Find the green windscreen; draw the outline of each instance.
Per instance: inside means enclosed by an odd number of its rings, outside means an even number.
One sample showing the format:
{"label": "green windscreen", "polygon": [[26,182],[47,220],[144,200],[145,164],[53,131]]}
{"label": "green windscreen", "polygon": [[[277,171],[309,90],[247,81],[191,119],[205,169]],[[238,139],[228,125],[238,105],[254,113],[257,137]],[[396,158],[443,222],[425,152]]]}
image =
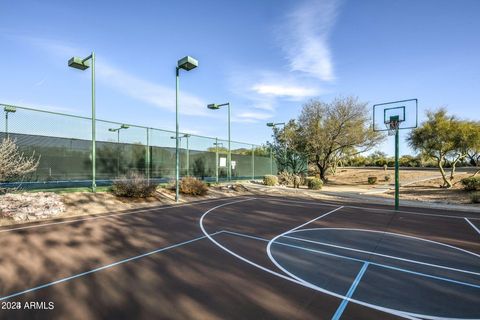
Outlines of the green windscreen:
{"label": "green windscreen", "polygon": [[[92,159],[91,118],[81,117],[15,106],[16,111],[8,114],[8,122],[4,121],[0,126],[0,140],[8,136],[15,141],[20,150],[26,155],[34,154],[40,158],[38,170],[25,181],[0,181],[0,182],[13,184],[21,182],[25,187],[37,187],[90,185],[92,177]],[[96,120],[96,179],[98,185],[109,184],[113,180],[133,172],[143,173],[148,178],[166,182],[175,178],[175,137],[175,132],[102,120]],[[228,141],[214,138],[195,135],[187,135],[180,133],[179,150],[180,177],[192,176],[209,181],[223,181],[227,179],[227,169]],[[256,145],[231,141],[232,179],[245,179],[260,178],[267,174],[277,174],[277,165],[268,148]],[[5,105],[0,105],[2,112]]]}

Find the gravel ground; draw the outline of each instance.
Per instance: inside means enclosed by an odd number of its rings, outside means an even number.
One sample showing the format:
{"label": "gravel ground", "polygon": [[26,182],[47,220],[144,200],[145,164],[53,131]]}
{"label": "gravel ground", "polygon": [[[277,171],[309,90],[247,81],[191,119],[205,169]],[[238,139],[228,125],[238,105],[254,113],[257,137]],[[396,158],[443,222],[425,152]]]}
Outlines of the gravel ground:
{"label": "gravel ground", "polygon": [[0,196],[0,215],[3,219],[19,222],[25,221],[25,222],[54,217],[61,215],[61,213],[65,211],[65,206],[60,195],[52,193],[42,192],[37,193],[11,193]]}

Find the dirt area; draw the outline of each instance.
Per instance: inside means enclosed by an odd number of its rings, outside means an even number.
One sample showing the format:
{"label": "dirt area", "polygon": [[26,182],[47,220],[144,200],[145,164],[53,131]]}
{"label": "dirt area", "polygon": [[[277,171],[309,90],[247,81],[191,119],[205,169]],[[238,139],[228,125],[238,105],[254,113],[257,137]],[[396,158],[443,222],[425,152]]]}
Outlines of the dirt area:
{"label": "dirt area", "polygon": [[[442,188],[439,186],[443,185],[443,180],[440,178],[413,183],[407,186],[400,188],[400,198],[407,200],[412,200],[423,201],[438,202],[454,204],[470,204],[470,197],[468,192],[464,191],[459,181],[466,175],[458,175],[453,181],[453,187],[449,189]],[[394,197],[394,190],[379,195],[387,197]]]}
{"label": "dirt area", "polygon": [[[58,194],[52,192],[24,193],[17,193],[0,196],[0,211],[2,215],[0,218],[0,226],[29,222],[41,219],[58,218],[97,214],[122,211],[132,209],[175,204],[175,192],[165,188],[159,188],[153,197],[139,199],[118,197],[109,192],[99,192],[95,193],[87,192],[77,192]],[[237,196],[248,194],[252,194],[247,187],[240,184],[213,186],[209,189],[208,195],[202,196],[196,196],[180,195],[180,203],[185,203],[204,200]]]}
{"label": "dirt area", "polygon": [[[394,185],[394,169],[389,167],[386,171],[382,168],[369,168],[353,169],[349,168],[347,169],[339,169],[336,175],[328,175],[329,185],[345,185],[366,186],[373,189],[379,185]],[[401,184],[407,184],[417,180],[434,178],[440,176],[439,171],[427,170],[400,170],[400,180]],[[374,176],[378,179],[376,185],[368,185],[368,176]],[[384,176],[389,176],[391,180],[386,181]]]}
{"label": "dirt area", "polygon": [[[89,192],[64,194],[63,200],[66,206],[65,216],[70,216],[82,214],[94,214],[132,209],[144,207],[175,204],[175,192],[171,190],[163,188],[159,188],[154,197],[139,199],[118,197],[108,192],[95,193],[95,194]],[[206,196],[196,196],[180,195],[180,203],[187,203],[189,202],[242,195],[248,193],[248,189],[232,185],[231,188],[224,186],[212,186]]]}

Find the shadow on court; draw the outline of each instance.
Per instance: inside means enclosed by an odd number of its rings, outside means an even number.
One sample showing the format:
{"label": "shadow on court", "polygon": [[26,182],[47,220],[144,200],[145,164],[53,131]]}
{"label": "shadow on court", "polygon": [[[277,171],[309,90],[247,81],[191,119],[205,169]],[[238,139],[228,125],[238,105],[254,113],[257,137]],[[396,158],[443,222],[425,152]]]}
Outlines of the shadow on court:
{"label": "shadow on court", "polygon": [[[286,275],[267,255],[267,243],[276,236],[329,212],[341,204],[331,204],[282,202],[280,198],[263,198],[243,202],[230,203],[241,199],[228,199],[179,207],[161,208],[135,213],[5,232],[0,232],[3,247],[0,259],[0,288],[2,298],[15,293],[22,293],[1,301],[22,304],[22,310],[1,310],[1,319],[296,319],[330,319],[344,300],[280,277],[274,273]],[[419,216],[381,211],[372,213],[362,209],[346,208],[304,226],[312,228],[365,228],[417,236],[458,246],[479,253],[480,247],[470,226],[460,224],[460,218],[450,219],[446,227],[443,217]],[[348,290],[358,271],[358,263],[349,273],[339,272],[343,262],[333,263],[316,255],[291,248],[278,250],[274,255],[292,272],[306,277],[320,287],[343,292]],[[392,319],[398,316],[353,303],[347,303],[342,319]],[[206,211],[220,205],[224,205],[206,215],[204,221],[205,230],[217,241],[242,258],[272,271],[268,272],[246,262],[218,247],[203,234],[198,221]],[[24,310],[25,302],[54,302],[54,310]],[[379,274],[375,282],[380,285],[396,275],[366,271],[364,280]],[[357,292],[358,298],[372,293],[366,293],[361,282]],[[301,244],[306,248],[319,249],[319,244]],[[338,254],[340,249],[328,248],[327,253]],[[457,261],[455,267],[464,267],[467,262]],[[326,242],[324,237],[305,238]],[[356,245],[337,241],[335,245]],[[289,239],[295,246],[300,240]],[[252,236],[236,236],[232,232]],[[372,246],[368,251],[374,251],[379,247]],[[343,250],[342,255],[357,257],[351,253],[347,255]],[[479,267],[473,259],[472,268]],[[372,258],[363,254],[363,260]],[[435,275],[446,276],[440,272]]]}

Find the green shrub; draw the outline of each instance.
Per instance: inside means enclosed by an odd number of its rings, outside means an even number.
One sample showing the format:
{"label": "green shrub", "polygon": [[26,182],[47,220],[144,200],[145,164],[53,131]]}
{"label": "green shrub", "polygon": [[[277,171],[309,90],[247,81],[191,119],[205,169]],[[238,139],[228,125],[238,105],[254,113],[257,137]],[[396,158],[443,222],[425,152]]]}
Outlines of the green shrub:
{"label": "green shrub", "polygon": [[377,180],[377,177],[375,176],[369,176],[367,182],[368,180],[368,184],[372,184],[370,185],[376,184]]}
{"label": "green shrub", "polygon": [[278,184],[278,180],[277,176],[271,175],[265,175],[263,179],[263,181],[264,185],[269,186],[274,186]]}
{"label": "green shrub", "polygon": [[480,177],[469,177],[461,179],[461,183],[466,191],[473,191],[480,190]]}
{"label": "green shrub", "polygon": [[180,180],[179,186],[179,190],[182,194],[193,195],[204,195],[208,192],[208,188],[206,184],[202,181],[197,179],[194,177],[185,177]]}
{"label": "green shrub", "polygon": [[316,190],[320,190],[323,186],[323,182],[321,179],[317,178],[307,178],[307,185],[309,189]]}
{"label": "green shrub", "polygon": [[386,180],[384,181],[390,181],[391,177],[390,175],[385,175],[384,179]]}
{"label": "green shrub", "polygon": [[471,194],[470,192],[470,197],[471,203],[480,203],[480,192],[472,192]]}
{"label": "green shrub", "polygon": [[154,194],[157,188],[157,184],[149,182],[144,176],[138,173],[131,173],[113,182],[111,190],[114,195],[124,197],[143,198],[151,196]]}

